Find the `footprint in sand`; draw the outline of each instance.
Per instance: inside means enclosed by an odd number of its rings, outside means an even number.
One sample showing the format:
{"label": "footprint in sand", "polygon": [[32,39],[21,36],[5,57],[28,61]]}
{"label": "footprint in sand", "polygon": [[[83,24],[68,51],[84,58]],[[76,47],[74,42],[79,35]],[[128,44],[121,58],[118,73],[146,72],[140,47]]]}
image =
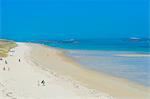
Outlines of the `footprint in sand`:
{"label": "footprint in sand", "polygon": [[12,92],[8,92],[7,91],[6,96],[11,98],[12,99],[16,99],[18,98],[14,97]]}

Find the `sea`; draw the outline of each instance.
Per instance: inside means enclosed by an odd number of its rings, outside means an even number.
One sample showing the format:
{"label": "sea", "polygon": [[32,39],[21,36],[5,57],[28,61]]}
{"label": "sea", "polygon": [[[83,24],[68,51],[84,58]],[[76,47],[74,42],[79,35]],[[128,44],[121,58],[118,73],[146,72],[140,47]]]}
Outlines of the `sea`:
{"label": "sea", "polygon": [[67,56],[71,57],[72,58],[86,68],[94,70],[98,72],[106,73],[106,74],[117,77],[126,79],[132,82],[148,87],[150,87],[150,39],[142,38],[127,38],[123,39],[75,39],[55,40],[41,40],[37,42],[43,44],[50,46],[63,49],[67,51]]}

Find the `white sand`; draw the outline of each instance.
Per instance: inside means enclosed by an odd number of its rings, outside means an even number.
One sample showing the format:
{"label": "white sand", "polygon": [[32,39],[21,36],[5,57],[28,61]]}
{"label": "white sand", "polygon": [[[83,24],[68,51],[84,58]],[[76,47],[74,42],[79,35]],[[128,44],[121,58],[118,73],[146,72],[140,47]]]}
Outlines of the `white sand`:
{"label": "white sand", "polygon": [[[2,60],[0,60],[0,99],[114,99],[114,98],[104,93],[91,89],[88,88],[76,81],[69,77],[62,75],[60,75],[53,71],[46,71],[39,68],[36,63],[32,62],[28,56],[30,53],[31,48],[28,44],[22,43],[18,43],[18,47],[11,49],[15,51],[16,52],[10,52],[8,57]],[[45,86],[42,86],[40,82],[43,80],[44,80],[46,81]],[[8,64],[5,64],[4,60],[7,60]],[[18,62],[20,58],[21,62]],[[5,70],[3,70],[4,68],[5,66]]]}

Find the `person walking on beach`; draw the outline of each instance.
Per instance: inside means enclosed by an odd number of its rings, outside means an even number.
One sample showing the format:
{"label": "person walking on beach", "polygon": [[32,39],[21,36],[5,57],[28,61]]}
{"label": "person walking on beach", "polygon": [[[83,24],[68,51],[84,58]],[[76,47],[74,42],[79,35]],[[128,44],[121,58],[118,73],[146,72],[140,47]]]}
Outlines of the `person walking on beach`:
{"label": "person walking on beach", "polygon": [[45,85],[45,81],[43,80],[42,79],[41,83],[44,87]]}

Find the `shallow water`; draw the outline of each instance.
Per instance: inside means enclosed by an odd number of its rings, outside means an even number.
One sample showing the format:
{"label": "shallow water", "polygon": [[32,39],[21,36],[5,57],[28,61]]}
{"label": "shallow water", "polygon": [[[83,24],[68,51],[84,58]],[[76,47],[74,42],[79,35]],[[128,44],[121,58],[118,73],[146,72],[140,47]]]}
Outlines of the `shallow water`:
{"label": "shallow water", "polygon": [[[149,55],[150,55],[149,51],[150,47],[150,40],[142,38],[142,39],[137,40],[125,39],[90,39],[78,40],[74,39],[64,40],[58,40],[44,41],[39,43],[43,43],[46,45],[55,47],[60,48],[66,49],[69,53],[67,54],[68,56],[73,58],[78,62],[84,66],[91,69],[101,72],[102,72],[115,76],[127,79],[134,82],[141,84],[145,86],[150,86],[150,56],[146,56]],[[122,56],[118,56],[121,55],[127,55],[129,54],[133,56],[132,57]],[[138,54],[142,55],[144,56],[135,56]]]}
{"label": "shallow water", "polygon": [[83,50],[68,50],[69,53],[67,54],[68,56],[73,58],[78,62],[84,66],[91,69],[102,72],[115,76],[127,79],[136,83],[141,84],[145,86],[150,86],[150,57],[141,56],[139,57],[133,56],[131,57],[117,56],[119,54],[136,54],[135,52],[131,52],[117,51],[95,51],[89,50],[91,51]]}

